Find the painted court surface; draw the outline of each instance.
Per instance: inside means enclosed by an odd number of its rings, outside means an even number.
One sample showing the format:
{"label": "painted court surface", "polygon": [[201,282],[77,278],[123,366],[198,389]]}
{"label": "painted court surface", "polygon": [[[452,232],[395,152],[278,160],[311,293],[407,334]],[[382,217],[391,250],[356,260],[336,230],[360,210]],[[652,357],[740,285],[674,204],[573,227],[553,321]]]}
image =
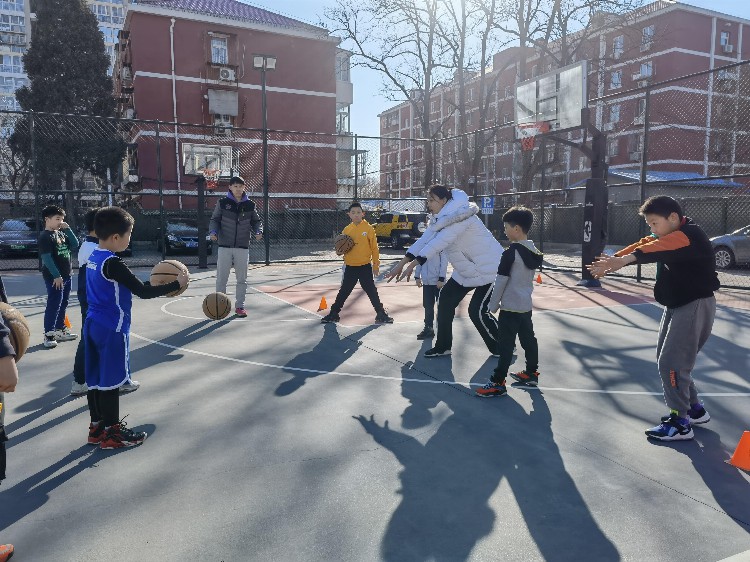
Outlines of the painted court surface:
{"label": "painted court surface", "polygon": [[[16,393],[7,395],[8,477],[0,487],[0,541],[16,544],[18,561],[351,560],[585,560],[712,561],[750,558],[750,475],[725,463],[750,423],[750,300],[747,293],[722,293],[713,334],[697,361],[695,376],[712,421],[695,429],[695,441],[664,444],[649,442],[642,433],[666,413],[653,355],[661,308],[651,300],[651,287],[622,279],[605,280],[603,290],[577,289],[574,275],[545,272],[535,290],[535,325],[541,360],[540,389],[510,388],[506,398],[474,398],[473,389],[487,380],[497,360],[489,356],[463,308],[455,320],[453,356],[430,359],[421,356],[432,343],[415,340],[422,326],[421,292],[412,284],[378,283],[380,294],[396,324],[377,326],[367,297],[357,288],[341,314],[341,324],[320,325],[317,309],[322,296],[332,305],[340,279],[340,267],[331,263],[250,267],[247,318],[210,322],[201,313],[202,298],[214,290],[214,271],[194,271],[189,290],[180,297],[135,302],[130,364],[141,389],[120,399],[127,424],[150,433],[142,447],[106,452],[86,445],[88,418],[85,398],[68,397],[76,343],[61,343],[55,350],[42,349],[43,283],[37,274],[2,275],[12,301],[27,317],[35,334],[30,351],[20,362],[21,382]],[[76,329],[81,327],[76,298],[68,311]],[[524,368],[521,348],[514,368]]]}

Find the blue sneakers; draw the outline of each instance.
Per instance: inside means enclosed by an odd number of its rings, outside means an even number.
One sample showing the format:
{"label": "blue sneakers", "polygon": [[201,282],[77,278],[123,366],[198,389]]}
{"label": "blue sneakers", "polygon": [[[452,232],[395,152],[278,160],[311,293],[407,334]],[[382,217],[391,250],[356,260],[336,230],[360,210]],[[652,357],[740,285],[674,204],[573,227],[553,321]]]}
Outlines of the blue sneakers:
{"label": "blue sneakers", "polygon": [[[707,423],[711,418],[707,411],[703,408],[702,404],[699,404],[697,409],[692,405],[688,411],[688,418],[691,425],[699,425]],[[672,414],[666,414],[668,415],[662,416],[661,421],[664,422],[668,421],[671,415]]]}
{"label": "blue sneakers", "polygon": [[649,437],[662,441],[691,440],[694,436],[692,428],[688,419],[681,418],[671,412],[666,421],[662,421],[660,425],[654,427],[646,430],[645,434]]}

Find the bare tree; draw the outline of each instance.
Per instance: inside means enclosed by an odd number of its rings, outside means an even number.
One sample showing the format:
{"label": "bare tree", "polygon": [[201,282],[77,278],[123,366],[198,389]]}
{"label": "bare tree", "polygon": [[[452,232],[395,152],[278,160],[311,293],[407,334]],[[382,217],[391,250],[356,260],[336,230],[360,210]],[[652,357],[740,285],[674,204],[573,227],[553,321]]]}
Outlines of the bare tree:
{"label": "bare tree", "polygon": [[0,117],[0,189],[9,189],[14,195],[14,204],[18,207],[21,201],[21,195],[24,190],[31,191],[31,163],[29,157],[13,143],[9,140],[19,121],[17,115],[6,114]]}

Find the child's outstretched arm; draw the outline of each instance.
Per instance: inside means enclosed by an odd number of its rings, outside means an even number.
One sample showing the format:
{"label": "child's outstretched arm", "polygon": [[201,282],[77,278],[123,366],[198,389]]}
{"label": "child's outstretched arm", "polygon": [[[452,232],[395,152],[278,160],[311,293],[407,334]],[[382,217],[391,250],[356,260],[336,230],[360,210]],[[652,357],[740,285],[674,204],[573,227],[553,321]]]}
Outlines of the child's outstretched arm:
{"label": "child's outstretched arm", "polygon": [[124,286],[139,298],[148,299],[163,296],[178,290],[187,283],[188,276],[185,272],[181,272],[175,281],[162,285],[152,285],[149,283],[145,283],[136,277],[120,258],[116,257],[112,257],[105,261],[103,268],[103,273],[106,278],[116,281]]}
{"label": "child's outstretched arm", "polygon": [[498,311],[501,303],[503,294],[509,280],[512,266],[515,260],[516,250],[511,246],[502,253],[501,259],[488,306],[489,311],[493,313]]}

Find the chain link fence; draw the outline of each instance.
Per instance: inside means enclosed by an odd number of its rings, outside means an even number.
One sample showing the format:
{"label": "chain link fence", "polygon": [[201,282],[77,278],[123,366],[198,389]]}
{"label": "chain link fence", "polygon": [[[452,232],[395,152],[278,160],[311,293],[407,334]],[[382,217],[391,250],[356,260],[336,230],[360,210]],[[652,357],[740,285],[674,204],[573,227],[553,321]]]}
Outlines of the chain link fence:
{"label": "chain link fence", "polygon": [[[371,222],[408,220],[408,213],[425,213],[425,186],[437,182],[462,187],[481,206],[493,205],[482,218],[499,240],[503,238],[502,213],[512,205],[523,204],[534,210],[535,223],[530,235],[546,253],[545,267],[580,270],[585,178],[590,176],[590,163],[576,148],[541,137],[532,152],[523,152],[516,141],[512,122],[450,137],[448,128],[430,140],[418,138],[416,129],[397,126],[380,137],[311,133],[80,116],[0,112],[0,270],[37,268],[36,238],[41,227],[41,209],[50,202],[62,205],[76,231],[82,234],[82,217],[89,208],[114,204],[126,208],[136,219],[129,265],[149,266],[172,252],[189,265],[200,264],[197,248],[207,234],[209,218],[218,198],[224,195],[230,175],[242,175],[265,223],[265,242],[251,242],[251,262],[337,260],[331,240],[349,221],[345,211],[352,200],[362,200]],[[723,285],[747,289],[750,285],[750,182],[750,75],[746,62],[707,72],[656,83],[650,79],[637,88],[589,100],[594,125],[606,134],[609,167],[608,247],[619,248],[649,233],[637,210],[643,198],[660,193],[674,196],[711,237],[724,237],[715,244],[722,257],[720,273]],[[382,237],[383,259],[401,257],[404,251],[387,234]],[[218,187],[200,192],[202,169],[217,170]],[[653,280],[656,269],[645,266],[639,270],[630,267],[622,272]],[[216,249],[207,243],[206,266],[215,263]],[[497,100],[494,111],[497,116],[507,109],[507,100]],[[567,141],[583,140],[577,133],[566,133]]]}

